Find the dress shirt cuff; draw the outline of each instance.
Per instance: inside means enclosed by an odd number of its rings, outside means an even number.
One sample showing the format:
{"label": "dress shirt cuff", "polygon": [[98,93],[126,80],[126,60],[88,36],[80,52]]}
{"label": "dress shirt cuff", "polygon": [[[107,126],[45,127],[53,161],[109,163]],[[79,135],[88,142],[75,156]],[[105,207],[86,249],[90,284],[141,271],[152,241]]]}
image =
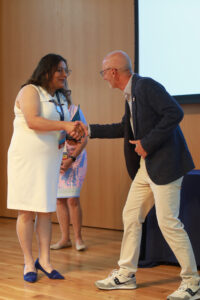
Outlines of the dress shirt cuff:
{"label": "dress shirt cuff", "polygon": [[91,131],[89,123],[88,126],[88,136],[91,137]]}

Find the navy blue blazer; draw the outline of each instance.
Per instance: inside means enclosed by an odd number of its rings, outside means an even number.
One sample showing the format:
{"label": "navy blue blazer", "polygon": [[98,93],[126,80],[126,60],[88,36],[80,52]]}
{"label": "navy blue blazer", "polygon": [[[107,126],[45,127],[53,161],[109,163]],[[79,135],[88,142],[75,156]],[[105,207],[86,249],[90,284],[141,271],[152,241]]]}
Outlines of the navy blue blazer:
{"label": "navy blue blazer", "polygon": [[183,113],[182,109],[176,101],[165,89],[161,84],[150,78],[144,77],[134,74],[132,78],[132,113],[134,129],[134,137],[130,124],[130,109],[126,100],[125,105],[125,113],[120,123],[108,124],[103,125],[97,124],[90,124],[91,138],[124,138],[124,149],[126,164],[130,176],[133,180],[139,168],[140,157],[134,150],[136,146],[129,143],[129,140],[140,140],[143,147],[148,154],[145,160],[147,171],[149,176],[154,183],[160,185],[167,184],[179,178],[195,167],[179,124],[183,117]]}

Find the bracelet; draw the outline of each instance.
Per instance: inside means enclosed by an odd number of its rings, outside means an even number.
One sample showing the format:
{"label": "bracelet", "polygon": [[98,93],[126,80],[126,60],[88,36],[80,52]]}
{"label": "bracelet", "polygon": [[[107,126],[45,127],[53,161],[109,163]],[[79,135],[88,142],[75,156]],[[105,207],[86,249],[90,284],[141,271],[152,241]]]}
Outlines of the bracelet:
{"label": "bracelet", "polygon": [[76,157],[72,155],[68,155],[68,158],[71,158],[74,163],[76,161]]}

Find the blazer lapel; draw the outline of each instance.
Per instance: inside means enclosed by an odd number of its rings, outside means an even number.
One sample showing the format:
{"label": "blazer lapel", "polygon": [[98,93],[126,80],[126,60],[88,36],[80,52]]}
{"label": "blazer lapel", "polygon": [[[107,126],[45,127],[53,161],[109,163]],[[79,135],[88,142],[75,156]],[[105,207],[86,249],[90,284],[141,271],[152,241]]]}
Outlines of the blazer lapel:
{"label": "blazer lapel", "polygon": [[135,139],[138,139],[136,138],[137,136],[137,125],[136,127],[137,121],[136,123],[137,109],[136,105],[135,96],[132,100],[132,117],[133,121],[134,135]]}
{"label": "blazer lapel", "polygon": [[134,133],[135,139],[137,139],[137,103],[135,93],[135,89],[137,81],[140,79],[140,76],[136,74],[134,74],[132,78],[132,85],[131,89],[132,95],[132,115],[133,119]]}

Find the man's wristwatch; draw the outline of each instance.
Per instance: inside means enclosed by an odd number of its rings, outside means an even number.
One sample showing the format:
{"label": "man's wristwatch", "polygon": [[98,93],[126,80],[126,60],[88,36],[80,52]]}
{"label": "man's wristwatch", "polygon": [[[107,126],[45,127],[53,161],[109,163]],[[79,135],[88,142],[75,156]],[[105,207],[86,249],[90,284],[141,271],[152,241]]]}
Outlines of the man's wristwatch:
{"label": "man's wristwatch", "polygon": [[71,158],[74,163],[76,161],[76,157],[72,155],[68,155],[68,158]]}

